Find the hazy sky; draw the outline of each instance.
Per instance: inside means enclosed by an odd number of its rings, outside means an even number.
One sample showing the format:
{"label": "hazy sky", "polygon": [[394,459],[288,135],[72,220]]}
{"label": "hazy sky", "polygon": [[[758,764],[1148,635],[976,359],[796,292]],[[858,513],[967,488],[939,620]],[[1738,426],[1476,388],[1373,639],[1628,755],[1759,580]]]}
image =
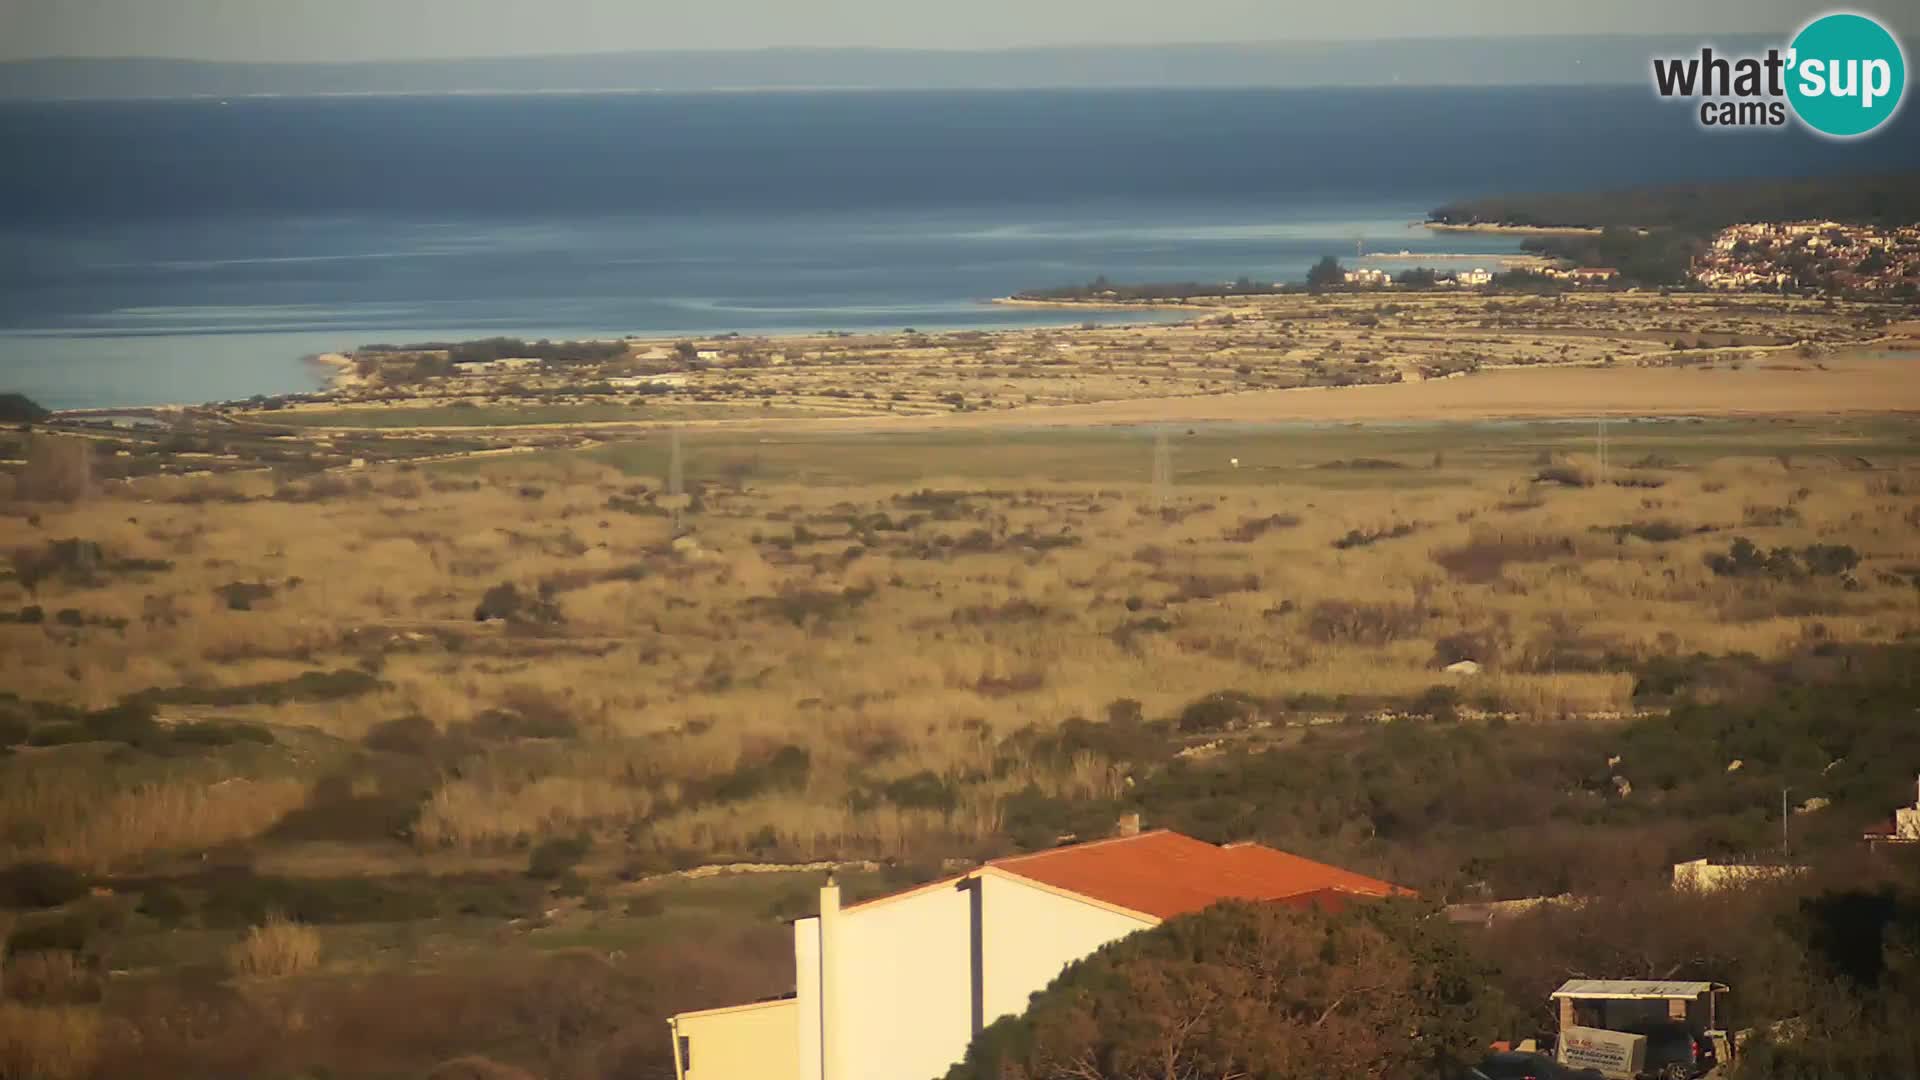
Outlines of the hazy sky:
{"label": "hazy sky", "polygon": [[[1787,32],[1832,5],[1781,0],[1190,0],[550,0],[0,0],[0,59],[54,56],[164,56],[214,59],[351,60],[663,49],[840,46],[979,48],[1050,44],[1196,42],[1519,33],[1616,32]],[[1880,16],[1908,41],[1920,30],[1920,7],[1909,0],[1880,0],[1852,7]]]}

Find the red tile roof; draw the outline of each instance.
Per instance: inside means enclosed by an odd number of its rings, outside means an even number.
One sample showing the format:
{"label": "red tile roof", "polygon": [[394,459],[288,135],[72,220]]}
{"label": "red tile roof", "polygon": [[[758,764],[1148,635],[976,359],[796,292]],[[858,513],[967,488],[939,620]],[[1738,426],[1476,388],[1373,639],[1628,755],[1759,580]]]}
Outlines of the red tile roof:
{"label": "red tile roof", "polygon": [[1256,844],[1220,847],[1177,833],[1162,830],[996,860],[987,865],[996,870],[1123,908],[1164,919],[1196,911],[1225,899],[1286,901],[1335,907],[1334,896],[1382,896],[1408,893],[1395,885]]}

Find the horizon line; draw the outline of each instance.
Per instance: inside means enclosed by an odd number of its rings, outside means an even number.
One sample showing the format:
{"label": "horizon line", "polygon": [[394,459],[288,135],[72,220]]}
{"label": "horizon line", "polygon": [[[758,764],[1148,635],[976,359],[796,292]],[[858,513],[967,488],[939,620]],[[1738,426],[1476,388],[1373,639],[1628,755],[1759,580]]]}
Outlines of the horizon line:
{"label": "horizon line", "polygon": [[1709,43],[1713,37],[1734,38],[1771,36],[1768,30],[1740,30],[1728,32],[1655,31],[1651,32],[1521,32],[1474,34],[1421,34],[1359,38],[1328,37],[1170,42],[1071,42],[970,46],[913,45],[778,45],[665,48],[625,48],[519,53],[484,53],[437,56],[424,55],[335,59],[243,59],[161,54],[65,54],[0,58],[0,65],[64,63],[122,63],[143,62],[264,67],[338,67],[380,64],[426,64],[537,60],[573,60],[630,56],[686,56],[838,53],[978,55],[1058,51],[1110,51],[1248,50],[1335,45],[1394,45],[1519,40],[1640,40],[1696,37]]}

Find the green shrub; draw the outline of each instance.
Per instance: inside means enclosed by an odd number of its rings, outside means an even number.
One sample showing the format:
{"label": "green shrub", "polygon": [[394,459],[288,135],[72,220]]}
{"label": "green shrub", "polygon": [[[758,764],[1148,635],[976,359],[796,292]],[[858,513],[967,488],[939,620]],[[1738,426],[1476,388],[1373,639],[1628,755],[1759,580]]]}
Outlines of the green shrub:
{"label": "green shrub", "polygon": [[1188,733],[1212,732],[1233,730],[1244,726],[1264,710],[1264,701],[1243,691],[1229,690],[1212,693],[1191,703],[1182,710],[1177,722],[1178,730]]}
{"label": "green shrub", "polygon": [[737,801],[747,799],[769,791],[798,789],[805,786],[811,767],[809,751],[796,745],[788,744],[782,746],[767,758],[758,762],[743,762],[730,773],[718,778],[711,788],[709,797],[717,801]]}
{"label": "green shrub", "polygon": [[75,870],[50,862],[23,862],[0,870],[0,908],[31,909],[58,907],[87,894],[87,880]]}
{"label": "green shrub", "polygon": [[244,612],[253,610],[255,604],[271,598],[275,592],[274,588],[261,582],[233,582],[217,587],[214,591],[216,598],[220,600],[227,610]]}
{"label": "green shrub", "polygon": [[81,723],[72,721],[60,721],[42,725],[34,729],[28,740],[28,745],[39,747],[61,746],[94,741],[94,737]]}
{"label": "green shrub", "polygon": [[309,671],[285,680],[223,687],[183,687],[150,689],[128,697],[125,703],[141,705],[187,705],[228,706],[257,704],[276,705],[292,702],[324,702],[356,697],[380,688],[382,683],[369,672],[357,669],[341,669],[330,671]]}
{"label": "green shrub", "polygon": [[591,841],[585,836],[549,839],[536,846],[529,855],[527,875],[532,878],[544,880],[560,879],[584,859],[591,847]]}
{"label": "green shrub", "polygon": [[164,884],[156,884],[142,891],[140,899],[135,909],[137,913],[166,924],[176,924],[184,920],[191,910],[191,906],[178,890]]}

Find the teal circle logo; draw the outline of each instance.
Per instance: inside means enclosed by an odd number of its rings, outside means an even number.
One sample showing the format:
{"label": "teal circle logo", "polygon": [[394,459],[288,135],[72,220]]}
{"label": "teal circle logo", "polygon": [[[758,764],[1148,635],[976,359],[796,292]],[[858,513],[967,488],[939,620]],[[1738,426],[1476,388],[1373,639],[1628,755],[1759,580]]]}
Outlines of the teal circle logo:
{"label": "teal circle logo", "polygon": [[1899,41],[1875,19],[1854,13],[1834,13],[1819,17],[1802,28],[1790,45],[1787,96],[1797,116],[1813,130],[1832,137],[1853,137],[1873,131],[1892,117],[1901,103],[1905,85],[1905,57]]}

